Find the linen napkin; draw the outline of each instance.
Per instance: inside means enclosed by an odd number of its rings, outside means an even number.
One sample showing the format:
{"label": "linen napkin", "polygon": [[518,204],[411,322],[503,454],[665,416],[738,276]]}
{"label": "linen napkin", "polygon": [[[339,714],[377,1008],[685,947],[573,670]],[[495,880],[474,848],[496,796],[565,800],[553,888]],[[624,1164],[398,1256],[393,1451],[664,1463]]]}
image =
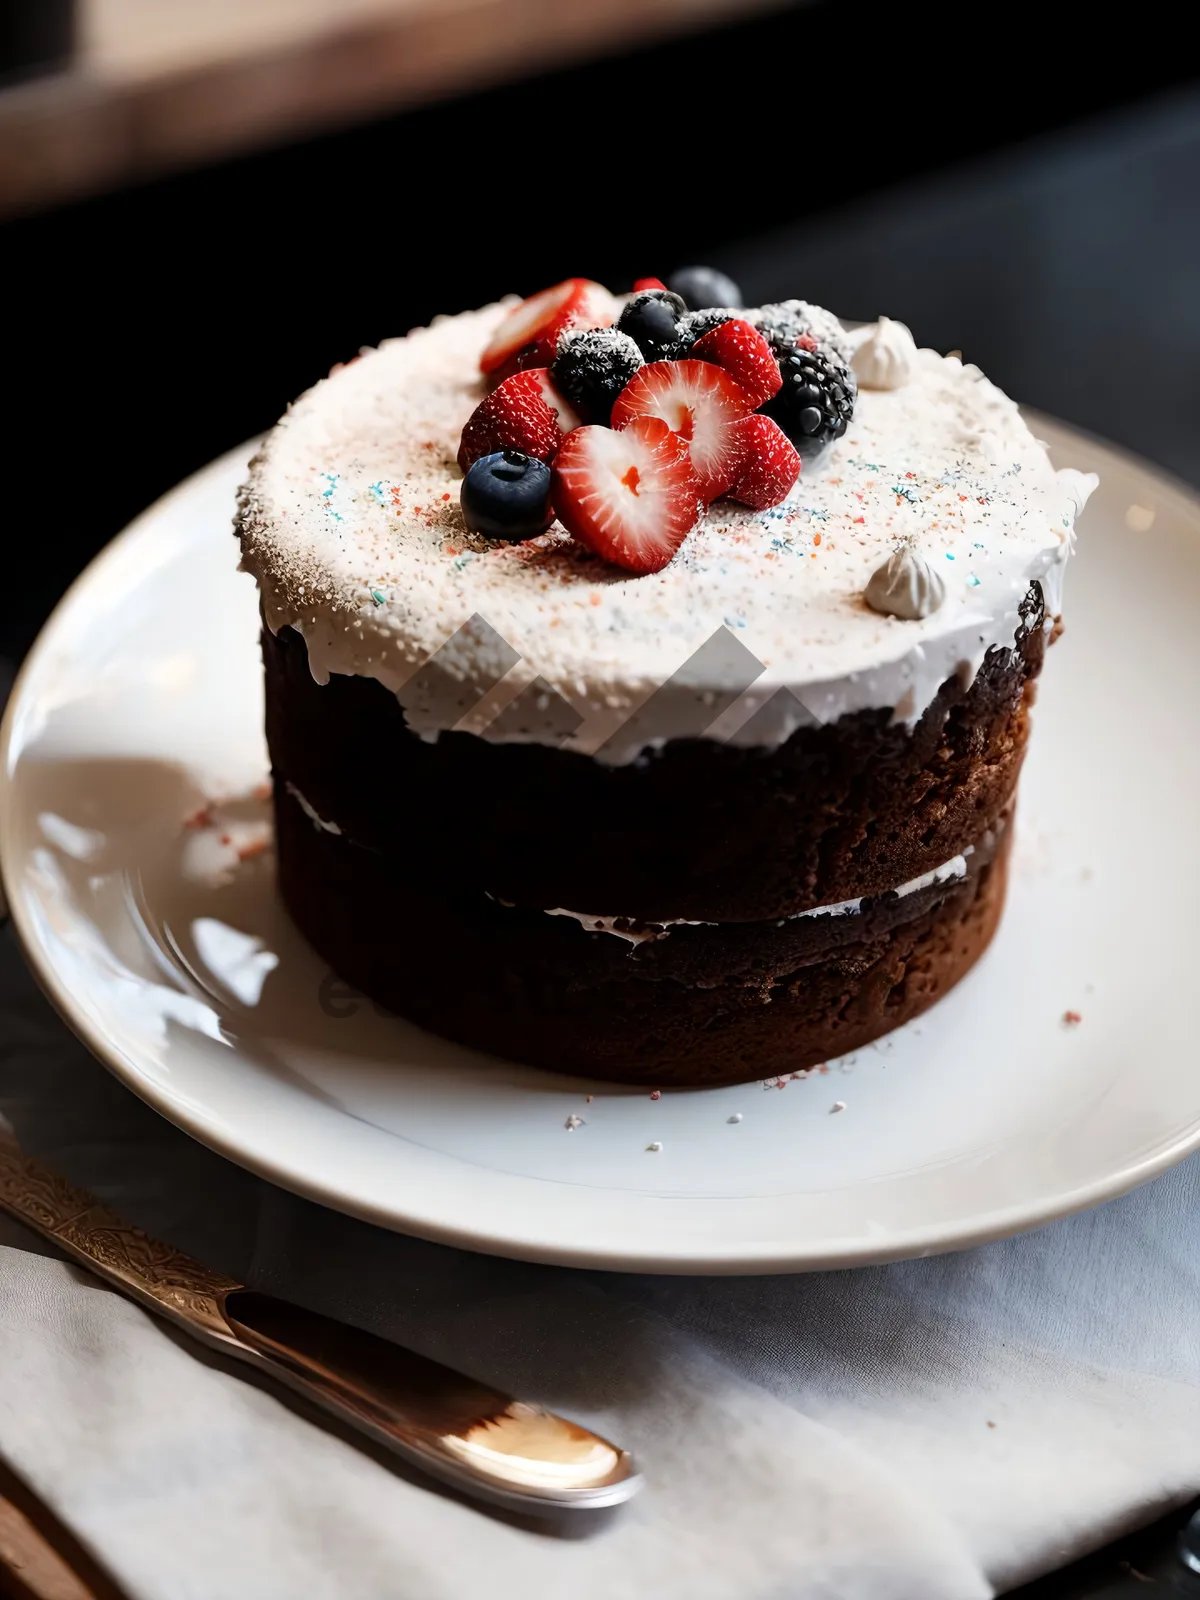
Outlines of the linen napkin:
{"label": "linen napkin", "polygon": [[296,1600],[463,1600],[476,1595],[615,1600],[969,1600],[994,1595],[1150,1519],[1200,1488],[1200,1158],[1098,1211],[971,1252],[852,1272],[754,1279],[670,1278],[549,1269],[468,1254],[372,1229],[264,1184],[190,1141],[114,1081],[51,1014],[6,932],[0,945],[0,1105],[25,1147],[147,1227],[226,1272],[389,1337],[580,1419],[637,1452],[649,1483],[644,1493],[581,1539],[478,1510],[357,1443],[172,1333],[13,1226],[0,1235],[0,1454],[92,1549],[134,1600]]}

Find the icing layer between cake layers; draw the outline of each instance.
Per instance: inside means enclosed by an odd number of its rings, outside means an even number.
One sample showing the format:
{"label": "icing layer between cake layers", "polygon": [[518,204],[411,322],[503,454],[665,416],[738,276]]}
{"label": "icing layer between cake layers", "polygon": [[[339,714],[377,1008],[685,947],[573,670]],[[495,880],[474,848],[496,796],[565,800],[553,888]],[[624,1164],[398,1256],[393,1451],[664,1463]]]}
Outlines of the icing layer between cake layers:
{"label": "icing layer between cake layers", "polygon": [[[853,423],[817,473],[800,481],[786,503],[761,513],[719,501],[661,574],[630,577],[604,564],[557,528],[525,544],[495,544],[465,531],[458,506],[455,455],[463,424],[479,397],[478,353],[511,302],[445,319],[365,354],[304,394],[271,434],[253,465],[239,514],[244,567],[258,578],[268,627],[291,626],[304,637],[312,674],[322,683],[333,673],[375,678],[398,695],[410,727],[428,738],[454,726],[496,742],[543,742],[619,764],[673,737],[701,735],[736,744],[777,746],[800,725],[830,722],[851,711],[881,706],[914,723],[948,676],[969,684],[991,646],[1012,644],[1030,582],[1042,584],[1048,618],[1057,614],[1074,522],[1096,481],[1089,475],[1055,470],[1012,402],[974,367],[927,350],[916,351],[907,381],[891,390],[861,389]],[[932,565],[946,584],[946,600],[928,617],[903,621],[875,613],[862,598],[871,575],[902,541]]]}

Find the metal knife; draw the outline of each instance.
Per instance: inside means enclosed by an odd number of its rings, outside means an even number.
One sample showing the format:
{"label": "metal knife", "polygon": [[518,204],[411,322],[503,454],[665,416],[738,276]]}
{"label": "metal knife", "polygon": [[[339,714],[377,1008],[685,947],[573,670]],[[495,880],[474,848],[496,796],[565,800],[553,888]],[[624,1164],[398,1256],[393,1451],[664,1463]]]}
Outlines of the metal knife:
{"label": "metal knife", "polygon": [[106,1282],[208,1346],[252,1365],[466,1495],[528,1513],[580,1513],[625,1502],[643,1483],[630,1455],[592,1432],[538,1406],[522,1402],[386,1340],[220,1276],[170,1246],[158,1242],[40,1164],[24,1156],[8,1134],[0,1128],[0,1206]]}

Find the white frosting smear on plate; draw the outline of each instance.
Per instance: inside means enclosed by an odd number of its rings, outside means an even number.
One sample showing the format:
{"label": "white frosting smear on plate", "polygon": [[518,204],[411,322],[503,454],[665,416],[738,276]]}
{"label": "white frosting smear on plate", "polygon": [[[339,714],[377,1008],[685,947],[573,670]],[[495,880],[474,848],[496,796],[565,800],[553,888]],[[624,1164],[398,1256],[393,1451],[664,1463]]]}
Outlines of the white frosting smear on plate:
{"label": "white frosting smear on plate", "polygon": [[[762,513],[718,502],[661,574],[633,577],[599,561],[557,528],[524,544],[493,543],[466,532],[459,509],[456,454],[461,428],[481,396],[477,356],[508,304],[445,319],[365,354],[303,395],[269,436],[252,469],[242,511],[243,564],[258,580],[269,627],[293,626],[305,637],[314,676],[342,673],[375,677],[398,695],[411,725],[426,738],[461,723],[489,739],[553,743],[618,764],[683,733],[771,747],[803,723],[826,722],[863,707],[887,707],[911,723],[954,672],[969,683],[990,646],[1011,644],[1030,581],[1042,583],[1049,616],[1057,612],[1074,523],[1096,481],[1091,474],[1055,471],[1013,403],[974,367],[928,350],[916,351],[909,380],[887,390],[861,390],[851,428],[814,475],[803,475],[786,503]],[[871,574],[903,540],[943,578],[947,600],[929,617],[910,620],[878,615],[862,599]],[[472,641],[426,669],[431,657],[473,618]]]}

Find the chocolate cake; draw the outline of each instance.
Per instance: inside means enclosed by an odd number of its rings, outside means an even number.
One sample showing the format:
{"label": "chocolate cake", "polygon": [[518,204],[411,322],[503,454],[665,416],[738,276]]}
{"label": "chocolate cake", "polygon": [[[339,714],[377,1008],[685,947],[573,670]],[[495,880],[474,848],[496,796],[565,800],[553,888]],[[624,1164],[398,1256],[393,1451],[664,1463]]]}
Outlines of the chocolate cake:
{"label": "chocolate cake", "polygon": [[864,1044],[925,1010],[963,976],[986,948],[1002,912],[1015,797],[1037,677],[1059,616],[1063,568],[1093,479],[1054,468],[1010,401],[975,368],[917,347],[895,322],[847,334],[829,313],[797,301],[752,310],[688,308],[658,285],[625,300],[564,285],[542,297],[440,320],[342,367],[300,399],[267,438],[244,488],[238,522],[244,566],[259,582],[281,894],[298,926],[335,972],[389,1008],[442,1035],[525,1063],[648,1086],[722,1084],[799,1070]]}

